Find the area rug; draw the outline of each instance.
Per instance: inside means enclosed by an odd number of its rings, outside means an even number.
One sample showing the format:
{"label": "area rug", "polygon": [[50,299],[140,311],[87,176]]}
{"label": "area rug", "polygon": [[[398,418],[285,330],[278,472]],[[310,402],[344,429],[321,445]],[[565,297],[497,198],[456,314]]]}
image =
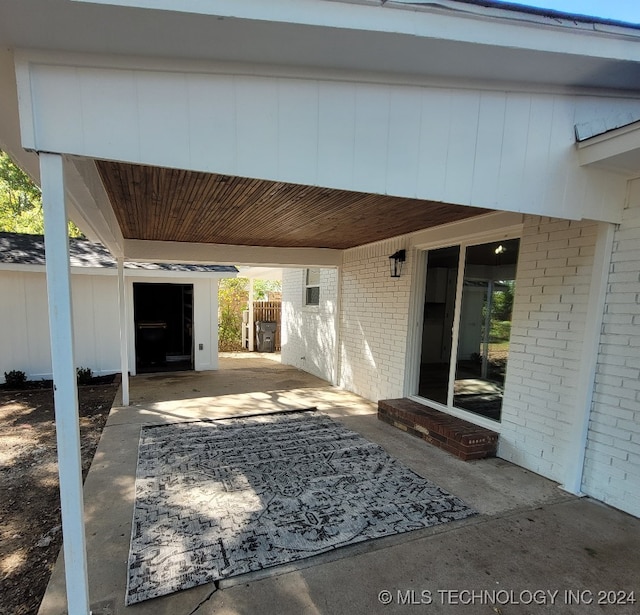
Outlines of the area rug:
{"label": "area rug", "polygon": [[268,415],[143,427],[140,439],[126,601],[127,605],[221,579],[291,562],[359,542],[457,520],[476,513],[463,502],[410,470],[380,447],[313,409]]}

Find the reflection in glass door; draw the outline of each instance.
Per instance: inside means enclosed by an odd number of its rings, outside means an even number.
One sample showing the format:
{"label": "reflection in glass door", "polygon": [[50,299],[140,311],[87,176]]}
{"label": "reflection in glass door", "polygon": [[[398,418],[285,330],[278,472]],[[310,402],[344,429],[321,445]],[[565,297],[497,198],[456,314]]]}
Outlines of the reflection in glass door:
{"label": "reflection in glass door", "polygon": [[[427,269],[419,395],[446,405],[453,394],[453,406],[495,420],[500,420],[509,346],[519,240],[514,239],[466,247],[462,254],[459,246],[429,251]],[[464,256],[464,273],[457,328],[454,324],[459,260]],[[451,384],[449,375],[452,361],[455,361],[455,380]]]}

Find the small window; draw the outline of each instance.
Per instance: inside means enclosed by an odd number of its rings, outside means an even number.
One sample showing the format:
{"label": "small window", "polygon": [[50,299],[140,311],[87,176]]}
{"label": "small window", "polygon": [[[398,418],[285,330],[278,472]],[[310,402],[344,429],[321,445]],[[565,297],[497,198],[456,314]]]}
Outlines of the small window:
{"label": "small window", "polygon": [[316,306],[319,305],[320,293],[320,269],[306,269],[305,274],[305,305],[312,305]]}

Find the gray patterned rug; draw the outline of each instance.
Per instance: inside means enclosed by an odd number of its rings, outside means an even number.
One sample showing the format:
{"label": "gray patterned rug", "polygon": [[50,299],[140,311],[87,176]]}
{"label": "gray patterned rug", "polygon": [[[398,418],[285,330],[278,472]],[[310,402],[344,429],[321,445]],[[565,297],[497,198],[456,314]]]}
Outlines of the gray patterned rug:
{"label": "gray patterned rug", "polygon": [[476,514],[465,503],[408,469],[381,448],[323,414],[313,410],[212,421],[143,427],[140,439],[126,601],[127,605],[209,582],[306,558],[341,546],[436,525]]}

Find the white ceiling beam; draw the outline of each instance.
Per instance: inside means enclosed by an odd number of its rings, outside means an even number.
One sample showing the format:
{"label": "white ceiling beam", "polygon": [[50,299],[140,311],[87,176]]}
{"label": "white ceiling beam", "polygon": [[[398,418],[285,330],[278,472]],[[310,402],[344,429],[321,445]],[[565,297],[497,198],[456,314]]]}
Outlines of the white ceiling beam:
{"label": "white ceiling beam", "polygon": [[170,263],[186,263],[242,265],[277,267],[339,267],[342,263],[342,250],[319,248],[289,248],[178,242],[137,240],[124,239],[125,260]]}

